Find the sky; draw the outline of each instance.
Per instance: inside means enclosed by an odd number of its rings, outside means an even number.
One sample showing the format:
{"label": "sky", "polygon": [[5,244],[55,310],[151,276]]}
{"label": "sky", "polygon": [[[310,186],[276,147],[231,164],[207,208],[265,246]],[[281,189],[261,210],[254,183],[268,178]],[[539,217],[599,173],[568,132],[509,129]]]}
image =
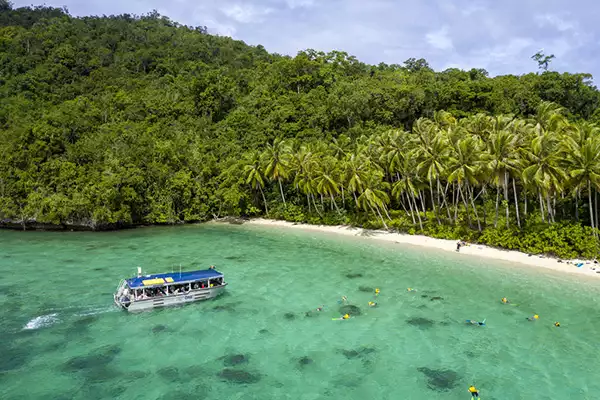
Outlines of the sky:
{"label": "sky", "polygon": [[[181,24],[207,27],[210,33],[233,37],[252,45],[262,44],[269,52],[294,55],[300,50],[309,49],[324,51],[338,50],[346,52],[369,64],[401,64],[408,58],[425,58],[437,72],[448,68],[484,68],[493,76],[503,74],[521,74],[537,70],[537,63],[530,58],[539,50],[556,57],[549,66],[551,70],[563,72],[584,72],[593,74],[597,83],[600,77],[600,1],[594,0],[319,0],[48,0],[44,4],[59,7],[66,6],[72,16],[105,15],[127,13],[141,15],[155,10]],[[12,0],[15,7],[32,5],[32,1]]]}

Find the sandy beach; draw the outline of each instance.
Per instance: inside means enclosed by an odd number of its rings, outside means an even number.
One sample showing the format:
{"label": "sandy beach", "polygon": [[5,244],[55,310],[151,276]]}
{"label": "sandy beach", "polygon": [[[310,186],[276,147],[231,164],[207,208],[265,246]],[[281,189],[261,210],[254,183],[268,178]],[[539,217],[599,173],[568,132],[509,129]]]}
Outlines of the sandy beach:
{"label": "sandy beach", "polygon": [[[425,236],[394,233],[383,231],[369,230],[347,226],[332,226],[301,224],[284,221],[258,218],[246,222],[247,224],[267,226],[285,227],[307,231],[314,231],[353,236],[362,236],[368,239],[420,246],[455,252],[457,241],[433,238]],[[471,244],[461,247],[460,254],[472,255],[517,263],[559,271],[566,273],[583,275],[600,279],[600,264],[595,264],[589,260],[562,260],[562,262],[555,258],[536,255],[530,255],[517,251],[503,250],[478,244]],[[576,265],[580,263],[584,263],[580,268]]]}

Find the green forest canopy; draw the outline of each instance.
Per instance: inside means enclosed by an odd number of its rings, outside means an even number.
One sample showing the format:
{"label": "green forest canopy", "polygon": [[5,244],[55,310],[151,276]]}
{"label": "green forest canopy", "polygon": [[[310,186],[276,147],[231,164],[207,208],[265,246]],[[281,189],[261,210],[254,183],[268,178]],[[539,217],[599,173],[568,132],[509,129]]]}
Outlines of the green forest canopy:
{"label": "green forest canopy", "polygon": [[268,53],[262,46],[249,46],[239,40],[207,34],[206,28],[180,25],[155,12],[140,17],[131,15],[74,18],[61,8],[41,7],[12,9],[10,3],[0,0],[0,218],[6,222],[113,227],[142,223],[171,223],[197,221],[224,215],[261,215],[317,223],[354,223],[370,227],[389,227],[441,237],[462,237],[504,247],[569,256],[596,254],[597,191],[600,187],[599,91],[591,84],[591,75],[550,72],[490,77],[484,69],[433,71],[424,59],[409,59],[401,65],[368,65],[343,52],[301,51],[294,57]]}

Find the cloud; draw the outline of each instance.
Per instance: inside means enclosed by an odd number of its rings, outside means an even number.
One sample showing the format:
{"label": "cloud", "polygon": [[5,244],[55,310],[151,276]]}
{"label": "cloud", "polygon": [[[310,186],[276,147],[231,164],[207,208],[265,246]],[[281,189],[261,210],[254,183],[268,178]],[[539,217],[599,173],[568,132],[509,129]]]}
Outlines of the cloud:
{"label": "cloud", "polygon": [[234,5],[221,8],[221,10],[226,16],[235,21],[240,23],[244,23],[261,22],[263,17],[274,11],[268,7],[265,8],[257,7],[247,4],[242,5],[240,4],[234,4]]}
{"label": "cloud", "polygon": [[452,40],[449,36],[447,27],[443,27],[442,29],[428,33],[426,35],[427,42],[433,47],[442,50],[449,50],[453,48]]}
{"label": "cloud", "polygon": [[[578,0],[577,5],[563,0],[429,0],[405,2],[394,0],[226,0],[213,1],[179,0],[168,2],[161,0],[43,0],[48,4],[60,7],[66,5],[73,15],[94,15],[128,13],[141,15],[155,9],[182,24],[207,26],[209,32],[232,36],[253,45],[262,44],[268,51],[293,55],[298,51],[309,48],[324,51],[338,50],[345,51],[368,63],[401,63],[411,57],[426,59],[438,71],[455,65],[465,69],[485,67],[492,75],[505,74],[521,74],[537,70],[537,64],[529,58],[543,46],[546,53],[557,55],[549,67],[558,71],[587,72],[600,76],[600,52],[595,50],[600,42],[600,26],[597,22],[597,0]],[[28,6],[32,0],[13,0],[17,6]]]}

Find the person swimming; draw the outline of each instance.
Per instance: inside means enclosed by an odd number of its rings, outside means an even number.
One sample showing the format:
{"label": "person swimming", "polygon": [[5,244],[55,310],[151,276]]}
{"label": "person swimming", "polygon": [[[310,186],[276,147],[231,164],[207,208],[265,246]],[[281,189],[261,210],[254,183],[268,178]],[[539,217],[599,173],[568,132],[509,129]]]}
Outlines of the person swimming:
{"label": "person swimming", "polygon": [[407,292],[415,292],[418,290],[409,287],[408,289],[407,287]]}
{"label": "person swimming", "polygon": [[369,301],[368,304],[370,307],[374,307],[378,305],[377,304],[376,302]]}
{"label": "person swimming", "polygon": [[504,296],[501,300],[502,303],[504,304],[508,304],[511,302],[505,297]]}
{"label": "person swimming", "polygon": [[348,314],[347,314],[343,315],[343,316],[339,318],[335,318],[334,320],[346,320],[350,318],[350,315]]}
{"label": "person swimming", "polygon": [[379,295],[380,291],[380,289],[378,288],[375,289],[375,294],[376,296]]}
{"label": "person swimming", "polygon": [[554,325],[556,327],[560,327],[560,323],[559,322],[555,322]]}
{"label": "person swimming", "polygon": [[539,315],[535,314],[535,315],[528,317],[527,320],[531,321],[535,321],[539,319]]}
{"label": "person swimming", "polygon": [[478,390],[473,386],[475,385],[471,385],[468,390],[471,393],[472,397],[479,397],[479,395]]}
{"label": "person swimming", "polygon": [[323,311],[324,309],[324,305],[323,305],[320,307],[316,308],[317,311]]}
{"label": "person swimming", "polygon": [[485,326],[486,319],[482,320],[484,321],[478,322],[480,321],[470,320],[466,320],[466,322],[472,324],[472,325]]}

